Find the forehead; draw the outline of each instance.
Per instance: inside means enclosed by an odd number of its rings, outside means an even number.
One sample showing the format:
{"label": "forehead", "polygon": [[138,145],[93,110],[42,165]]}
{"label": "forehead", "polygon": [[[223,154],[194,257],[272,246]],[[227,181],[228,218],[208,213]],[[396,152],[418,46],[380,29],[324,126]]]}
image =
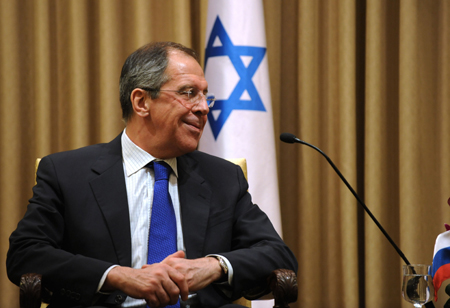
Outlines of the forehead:
{"label": "forehead", "polygon": [[169,62],[166,71],[166,75],[170,77],[168,84],[173,84],[175,83],[179,86],[189,86],[196,87],[200,89],[206,89],[207,85],[202,68],[196,60],[190,56],[183,53],[179,51],[170,51],[169,54]]}

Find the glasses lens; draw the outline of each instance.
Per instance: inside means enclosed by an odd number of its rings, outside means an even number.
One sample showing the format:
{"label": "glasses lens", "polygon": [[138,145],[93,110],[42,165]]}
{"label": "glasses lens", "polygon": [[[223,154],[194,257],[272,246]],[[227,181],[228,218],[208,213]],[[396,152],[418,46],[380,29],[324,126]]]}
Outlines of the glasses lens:
{"label": "glasses lens", "polygon": [[207,104],[209,108],[213,107],[215,102],[215,98],[214,94],[210,93],[209,92],[206,96]]}
{"label": "glasses lens", "polygon": [[215,98],[207,98],[207,104],[209,108],[212,108],[214,106],[215,102]]}
{"label": "glasses lens", "polygon": [[209,93],[205,95],[199,91],[198,90],[196,94],[194,97],[194,93],[191,94],[189,100],[189,102],[191,106],[199,104],[204,99],[206,99],[207,104],[209,108],[213,107],[215,101],[215,97],[214,94]]}

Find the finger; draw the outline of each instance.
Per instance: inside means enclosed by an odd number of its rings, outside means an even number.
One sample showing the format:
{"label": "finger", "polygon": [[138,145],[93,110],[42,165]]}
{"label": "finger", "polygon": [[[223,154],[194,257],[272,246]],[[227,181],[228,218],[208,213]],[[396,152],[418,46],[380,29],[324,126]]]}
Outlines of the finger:
{"label": "finger", "polygon": [[[168,256],[163,260],[162,259],[161,263],[167,263],[167,261],[173,258],[180,258],[184,259],[185,258],[185,254],[184,251],[180,250]],[[143,269],[149,267],[154,264],[144,264],[141,268]]]}
{"label": "finger", "polygon": [[156,307],[160,307],[160,303],[159,300],[156,295],[153,294],[153,295],[147,298],[146,297],[146,302],[148,306],[148,307],[152,308]]}
{"label": "finger", "polygon": [[178,271],[173,269],[174,270],[172,270],[168,272],[169,276],[173,282],[177,285],[178,289],[178,292],[183,300],[187,300],[188,298],[189,292],[189,288],[188,283],[185,276]]}
{"label": "finger", "polygon": [[176,277],[177,280],[184,279],[183,275],[172,268],[165,265],[161,265],[165,273],[165,278],[160,280],[160,284],[155,291],[156,296],[158,299],[160,307],[164,307],[170,304],[172,305],[178,302],[180,295],[180,290],[176,282],[170,277]]}
{"label": "finger", "polygon": [[168,294],[164,285],[165,283],[166,282],[162,282],[161,287],[156,290],[155,291],[153,295],[155,295],[150,298],[151,307],[164,307],[168,305],[171,301],[172,295]]}
{"label": "finger", "polygon": [[164,281],[162,285],[165,290],[166,293],[169,297],[169,303],[167,304],[173,305],[178,302],[178,301],[180,297],[180,290],[179,288],[174,281],[170,280],[166,280],[168,281]]}
{"label": "finger", "polygon": [[185,258],[185,252],[182,250],[180,250],[166,257],[162,262],[163,262],[168,259],[175,258]]}
{"label": "finger", "polygon": [[180,250],[168,256],[162,261],[161,262],[162,264],[166,264],[170,266],[173,266],[177,263],[173,261],[177,261],[181,259],[185,260],[185,255],[184,251]]}

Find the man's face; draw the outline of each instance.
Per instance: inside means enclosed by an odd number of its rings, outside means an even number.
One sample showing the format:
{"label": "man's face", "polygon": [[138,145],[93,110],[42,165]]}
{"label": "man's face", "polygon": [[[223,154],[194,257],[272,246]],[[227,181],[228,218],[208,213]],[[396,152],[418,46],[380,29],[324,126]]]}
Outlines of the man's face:
{"label": "man's face", "polygon": [[[161,91],[158,98],[150,101],[150,113],[147,125],[152,135],[151,142],[158,148],[156,153],[164,153],[162,158],[175,157],[191,152],[196,149],[206,123],[209,110],[204,96],[198,104],[190,107],[186,104],[187,100],[187,96],[175,92],[165,91]],[[204,74],[202,69],[195,59],[178,51],[171,51],[169,54],[169,62],[165,74],[170,77],[169,81],[162,86],[160,90],[183,91],[193,89],[202,93],[206,93],[208,85],[204,77]]]}

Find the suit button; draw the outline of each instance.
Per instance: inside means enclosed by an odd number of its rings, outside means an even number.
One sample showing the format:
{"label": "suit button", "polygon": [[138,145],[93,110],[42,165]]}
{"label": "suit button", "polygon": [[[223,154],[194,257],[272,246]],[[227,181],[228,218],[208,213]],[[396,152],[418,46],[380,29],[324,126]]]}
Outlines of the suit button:
{"label": "suit button", "polygon": [[60,293],[62,294],[60,295],[65,295],[66,290],[64,288],[62,289],[61,289]]}
{"label": "suit button", "polygon": [[124,300],[124,297],[121,295],[116,295],[115,299],[115,303],[117,304],[121,304]]}

